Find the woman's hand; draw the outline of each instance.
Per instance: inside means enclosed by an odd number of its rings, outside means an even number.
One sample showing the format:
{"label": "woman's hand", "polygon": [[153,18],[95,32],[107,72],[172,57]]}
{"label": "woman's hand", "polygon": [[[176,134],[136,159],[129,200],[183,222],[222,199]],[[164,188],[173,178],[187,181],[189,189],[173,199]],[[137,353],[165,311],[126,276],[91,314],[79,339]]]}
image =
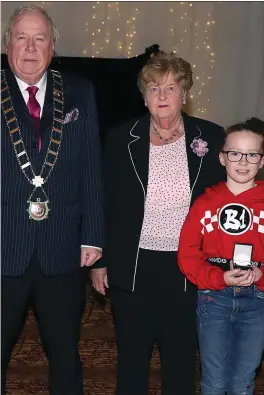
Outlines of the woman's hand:
{"label": "woman's hand", "polygon": [[256,281],[256,272],[253,270],[255,269],[251,270],[250,269],[245,271],[240,269],[232,269],[230,270],[225,272],[224,275],[224,279],[227,285],[230,286],[248,286],[252,285],[252,283]]}
{"label": "woman's hand", "polygon": [[104,295],[106,294],[106,289],[109,288],[107,274],[107,269],[105,268],[100,268],[96,269],[92,269],[91,271],[91,275],[92,285],[95,290],[101,294]]}

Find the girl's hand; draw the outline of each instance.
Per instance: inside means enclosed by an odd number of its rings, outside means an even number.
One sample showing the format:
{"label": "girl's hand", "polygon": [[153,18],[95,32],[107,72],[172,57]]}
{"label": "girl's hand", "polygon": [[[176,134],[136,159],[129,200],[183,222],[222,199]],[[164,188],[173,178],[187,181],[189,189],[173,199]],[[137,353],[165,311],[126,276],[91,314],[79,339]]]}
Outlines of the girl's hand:
{"label": "girl's hand", "polygon": [[226,271],[224,274],[224,279],[227,285],[230,286],[250,286],[255,280],[256,282],[256,275],[254,269],[252,270],[246,270],[246,271],[239,269],[231,269],[233,270]]}

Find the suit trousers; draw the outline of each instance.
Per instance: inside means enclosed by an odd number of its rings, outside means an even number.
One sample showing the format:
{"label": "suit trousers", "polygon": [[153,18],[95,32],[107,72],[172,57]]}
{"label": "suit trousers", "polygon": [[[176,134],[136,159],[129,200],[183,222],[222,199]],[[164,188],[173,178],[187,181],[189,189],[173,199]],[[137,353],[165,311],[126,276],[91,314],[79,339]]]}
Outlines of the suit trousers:
{"label": "suit trousers", "polygon": [[8,277],[2,276],[2,331],[1,336],[2,356],[2,394],[6,394],[6,374],[13,347],[18,340],[24,325],[29,305],[33,308],[38,324],[40,335],[49,363],[49,390],[51,395],[82,395],[82,372],[78,347],[82,314],[84,309],[85,301],[85,272],[80,268],[73,272],[61,275],[46,277],[42,274],[38,260],[34,255],[23,277]]}
{"label": "suit trousers", "polygon": [[162,390],[162,395],[173,395],[178,394],[195,395],[196,391],[195,379],[196,367],[197,338],[196,333],[196,290],[190,283],[185,290],[185,280],[177,264],[177,252],[154,251],[141,249],[139,253],[137,272],[134,292],[127,292],[110,286],[110,292],[114,316],[118,353],[118,375],[116,395],[148,395],[149,365],[152,354],[154,343],[157,344],[160,354]]}

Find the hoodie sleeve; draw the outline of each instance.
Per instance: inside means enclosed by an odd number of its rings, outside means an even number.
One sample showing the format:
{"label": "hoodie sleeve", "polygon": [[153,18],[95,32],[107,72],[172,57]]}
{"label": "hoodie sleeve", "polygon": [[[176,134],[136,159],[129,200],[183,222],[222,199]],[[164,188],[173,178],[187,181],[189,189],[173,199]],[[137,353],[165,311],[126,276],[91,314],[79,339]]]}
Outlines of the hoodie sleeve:
{"label": "hoodie sleeve", "polygon": [[264,291],[264,265],[262,265],[261,268],[260,268],[263,274],[261,278],[257,281],[254,283],[263,293]]}
{"label": "hoodie sleeve", "polygon": [[178,253],[178,263],[181,270],[186,277],[200,289],[207,289],[218,290],[223,289],[227,286],[224,280],[224,272],[219,268],[212,265],[206,261],[204,254],[202,250],[203,240],[202,227],[199,214],[201,211],[202,199],[198,198],[191,208],[183,226],[180,237]]}

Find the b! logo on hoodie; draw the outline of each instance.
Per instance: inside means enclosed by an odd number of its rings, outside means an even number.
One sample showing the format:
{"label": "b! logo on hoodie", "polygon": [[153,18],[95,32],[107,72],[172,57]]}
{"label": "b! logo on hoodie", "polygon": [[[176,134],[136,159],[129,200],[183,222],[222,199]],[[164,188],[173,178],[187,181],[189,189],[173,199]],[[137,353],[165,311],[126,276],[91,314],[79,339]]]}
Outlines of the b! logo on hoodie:
{"label": "b! logo on hoodie", "polygon": [[232,203],[226,205],[219,211],[218,220],[220,228],[226,233],[232,235],[240,235],[246,232],[251,228],[252,224],[253,217],[251,211],[245,206],[241,204],[236,203]]}

